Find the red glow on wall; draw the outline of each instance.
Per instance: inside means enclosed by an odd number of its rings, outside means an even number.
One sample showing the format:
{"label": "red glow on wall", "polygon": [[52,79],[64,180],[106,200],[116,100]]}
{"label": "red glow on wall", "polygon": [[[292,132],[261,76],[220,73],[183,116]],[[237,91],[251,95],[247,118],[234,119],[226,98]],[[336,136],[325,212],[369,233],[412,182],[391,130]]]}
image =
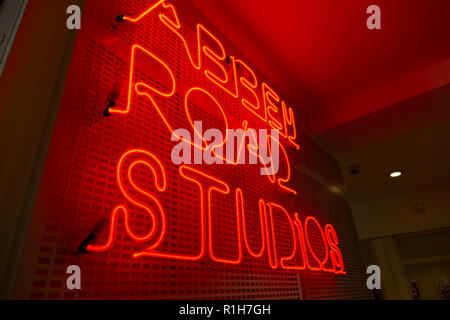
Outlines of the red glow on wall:
{"label": "red glow on wall", "polygon": [[[160,160],[148,151],[142,150],[129,150],[122,156],[117,167],[117,182],[123,196],[132,204],[145,210],[151,219],[151,228],[146,234],[139,236],[130,229],[128,209],[123,205],[116,206],[111,213],[109,233],[106,244],[100,245],[88,245],[87,250],[92,252],[105,251],[113,245],[120,213],[123,218],[123,225],[127,235],[137,242],[152,243],[142,251],[134,253],[133,257],[153,256],[164,258],[187,260],[197,260],[202,258],[208,247],[209,257],[216,262],[230,264],[240,264],[243,256],[243,238],[249,254],[259,259],[267,248],[269,264],[274,270],[280,266],[287,269],[304,268],[304,266],[297,267],[287,266],[285,262],[295,259],[298,247],[302,254],[302,260],[306,262],[307,269],[315,271],[336,272],[337,266],[341,266],[340,273],[344,273],[343,269],[342,256],[337,246],[337,237],[335,232],[328,232],[326,237],[318,221],[312,216],[307,217],[303,225],[297,216],[297,225],[295,225],[289,213],[280,205],[261,199],[259,203],[259,214],[261,218],[261,250],[256,254],[248,245],[243,209],[244,199],[242,190],[237,185],[236,192],[236,231],[238,254],[233,258],[220,258],[215,255],[213,247],[212,213],[211,204],[215,192],[230,194],[230,188],[228,184],[209,174],[186,166],[181,166],[179,172],[182,177],[198,185],[201,223],[198,229],[201,239],[200,254],[195,256],[187,256],[177,253],[163,253],[157,250],[164,237],[166,229],[166,219],[163,207],[157,197],[137,186],[133,181],[132,171],[135,166],[141,164],[149,168],[153,173],[157,190],[162,193],[166,188],[165,170]],[[131,54],[127,105],[123,110],[119,107],[111,108],[110,112],[126,115],[132,111],[132,97],[134,93],[145,96],[161,117],[162,123],[173,134],[174,128],[167,119],[156,101],[154,94],[167,99],[172,97],[176,90],[176,80],[173,72],[166,62],[138,44],[132,45]],[[234,57],[229,57],[227,62],[225,49],[219,40],[202,25],[197,24],[197,46],[198,64],[194,63],[189,48],[186,52],[194,69],[204,72],[206,78],[236,99],[240,99],[237,80],[236,61]],[[262,89],[265,114],[262,120],[267,121],[271,128],[284,132],[284,138],[297,149],[300,147],[295,143],[295,121],[292,110],[287,108],[283,100],[281,109],[282,121],[275,119],[280,112],[278,105],[281,100],[277,93],[265,83],[262,83]],[[146,54],[148,59],[153,59],[167,71],[172,82],[170,91],[163,91],[143,82],[135,82],[136,54],[138,50]],[[287,257],[278,258],[273,215],[273,208],[283,211],[288,220],[292,233],[293,247],[292,254]],[[160,0],[135,18],[125,16],[124,20],[136,24],[161,5],[165,9],[170,9],[175,19],[171,20],[163,14],[159,14],[160,20],[181,39],[188,49],[187,42],[178,31],[181,27],[175,7]],[[211,93],[200,87],[190,87],[184,95],[185,115],[196,135],[202,137],[201,133],[197,132],[189,110],[189,96],[195,92],[205,95],[218,107],[224,121],[225,129],[229,128],[226,114],[217,100]],[[147,198],[157,209],[157,214],[145,203],[134,199],[126,189],[122,181],[124,161],[131,155],[145,156],[135,160],[129,167],[126,175],[133,189]],[[291,176],[290,162],[286,151],[281,142],[276,139],[285,160],[286,176],[275,179],[274,175],[268,175],[270,181],[280,188],[296,196],[297,191],[287,186]],[[241,76],[240,81],[255,97],[256,106],[241,97],[242,105],[253,111],[259,109],[259,99],[253,90],[257,88],[257,77],[243,60],[238,60],[252,76],[253,84]],[[317,257],[314,247],[310,243],[308,225],[312,220],[320,232],[326,256],[322,259]],[[214,74],[211,70],[202,67],[202,61],[208,57],[220,71],[221,75]],[[216,52],[209,46],[203,43],[203,33],[220,49]],[[330,257],[329,251],[332,244],[333,248],[332,270],[324,268]],[[205,150],[208,145],[205,140],[201,146],[190,142],[194,147]],[[306,238],[307,248],[294,229],[303,229],[298,232]],[[231,62],[232,76],[228,77],[227,64]],[[293,127],[293,135],[288,135],[288,126]],[[243,149],[244,140],[240,141],[239,153]],[[309,251],[313,262],[303,253]],[[231,84],[234,89],[230,91],[227,84]],[[248,119],[243,119],[244,129]],[[218,146],[225,144],[226,137]],[[206,186],[201,180],[209,181]]]}

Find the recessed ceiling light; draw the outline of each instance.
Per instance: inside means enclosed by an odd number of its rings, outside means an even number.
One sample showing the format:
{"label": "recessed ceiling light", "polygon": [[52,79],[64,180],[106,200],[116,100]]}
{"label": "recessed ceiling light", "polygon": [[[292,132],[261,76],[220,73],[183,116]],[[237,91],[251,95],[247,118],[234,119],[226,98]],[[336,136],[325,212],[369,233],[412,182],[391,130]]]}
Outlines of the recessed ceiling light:
{"label": "recessed ceiling light", "polygon": [[390,173],[390,177],[394,178],[398,177],[402,175],[402,172],[400,171],[394,171]]}
{"label": "recessed ceiling light", "polygon": [[359,165],[353,165],[347,168],[348,172],[354,175],[358,174],[358,172],[359,174],[361,169]]}

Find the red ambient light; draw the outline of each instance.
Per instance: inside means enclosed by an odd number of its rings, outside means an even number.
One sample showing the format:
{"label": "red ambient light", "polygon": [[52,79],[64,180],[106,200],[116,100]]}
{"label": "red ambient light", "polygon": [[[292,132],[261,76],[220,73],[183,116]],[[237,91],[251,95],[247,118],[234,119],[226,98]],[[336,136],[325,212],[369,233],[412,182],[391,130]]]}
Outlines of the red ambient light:
{"label": "red ambient light", "polygon": [[[133,257],[154,257],[180,260],[197,261],[208,255],[214,262],[236,265],[242,262],[245,253],[260,260],[265,254],[271,268],[318,271],[345,274],[343,260],[336,231],[331,224],[321,225],[316,218],[309,216],[302,222],[296,212],[293,217],[282,205],[261,197],[258,202],[259,221],[258,226],[261,231],[261,248],[254,251],[249,244],[249,229],[244,208],[245,198],[243,190],[238,186],[231,187],[212,173],[183,165],[178,168],[178,175],[187,182],[196,186],[200,221],[197,230],[200,240],[195,255],[158,250],[167,232],[167,219],[164,207],[157,195],[168,191],[165,164],[155,155],[144,149],[130,149],[124,151],[116,167],[116,181],[125,202],[116,205],[111,211],[107,239],[98,239],[99,244],[89,244],[87,250],[91,252],[105,252],[113,246],[119,226],[134,241],[145,245],[145,249],[134,252]],[[158,10],[159,21],[181,41],[186,51],[186,57],[195,72],[202,73],[206,82],[212,84],[240,103],[243,108],[243,114],[256,115],[259,120],[278,130],[285,142],[297,150],[301,147],[295,142],[297,135],[293,111],[267,83],[260,83],[254,72],[243,60],[227,55],[224,47],[217,37],[201,24],[196,25],[196,44],[192,47],[183,35],[183,29],[175,7],[164,0],[160,0],[135,17],[123,16],[124,23],[137,24],[151,13]],[[127,105],[110,108],[110,113],[125,117],[133,112],[133,95],[145,98],[158,115],[162,125],[171,135],[176,128],[157,101],[173,98],[175,92],[180,93],[184,100],[185,114],[180,115],[195,129],[189,107],[192,94],[199,94],[216,106],[222,116],[225,129],[230,125],[229,117],[213,93],[199,86],[184,88],[178,85],[174,72],[169,64],[143,45],[136,43],[131,47]],[[228,245],[237,247],[237,255],[230,257],[218,257],[214,249],[212,218],[216,213],[212,205],[213,199],[217,204],[219,195],[234,195],[236,225],[234,229],[235,242]],[[138,53],[148,60],[162,67],[170,80],[169,88],[162,89],[139,79],[137,72],[140,66],[136,57]],[[292,253],[283,257],[277,250],[277,238],[273,216],[275,212],[282,213],[292,240]],[[289,186],[291,175],[290,161],[282,141],[276,140],[285,159],[286,169],[282,177],[269,171],[267,177],[270,183],[284,193],[296,195],[298,192]],[[138,235],[130,228],[131,210],[136,208],[142,210],[150,217],[151,227],[146,234]],[[146,190],[133,179],[136,166],[144,166],[152,173],[153,191]],[[240,121],[242,129],[247,132],[249,119],[244,117]],[[195,148],[205,149],[208,143],[203,140],[203,145],[191,144]],[[237,161],[223,157],[224,162],[237,166]],[[259,146],[254,144],[248,149],[256,155]],[[245,146],[244,137],[239,143],[238,155]],[[319,241],[313,238],[313,234],[320,235]],[[241,67],[239,77],[237,65]],[[221,144],[226,142],[226,136]]]}

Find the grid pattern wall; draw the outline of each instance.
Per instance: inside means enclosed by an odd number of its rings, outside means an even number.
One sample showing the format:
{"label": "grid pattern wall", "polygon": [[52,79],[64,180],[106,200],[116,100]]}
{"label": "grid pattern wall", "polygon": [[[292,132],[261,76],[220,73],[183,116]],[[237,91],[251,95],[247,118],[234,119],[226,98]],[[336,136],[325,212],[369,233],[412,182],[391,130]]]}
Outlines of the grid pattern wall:
{"label": "grid pattern wall", "polygon": [[[167,190],[156,194],[164,208],[167,219],[167,232],[158,250],[193,255],[198,252],[200,237],[199,231],[200,219],[199,189],[196,185],[180,176],[178,166],[171,161],[171,151],[176,142],[171,142],[171,134],[162,123],[160,116],[145,97],[133,96],[131,113],[124,115],[101,116],[112,88],[122,82],[127,86],[131,45],[138,43],[169,63],[180,89],[169,99],[156,96],[156,101],[175,128],[190,128],[185,116],[182,89],[191,86],[201,86],[217,98],[227,115],[230,127],[239,127],[243,117],[248,120],[251,128],[268,128],[266,124],[250,113],[245,111],[239,101],[205,79],[204,75],[189,64],[183,44],[174,34],[161,24],[156,11],[138,24],[118,24],[114,19],[121,14],[133,15],[146,10],[152,0],[88,0],[83,15],[83,28],[79,33],[28,234],[14,292],[15,298],[54,299],[297,299],[303,297],[312,299],[371,298],[365,286],[365,276],[358,242],[348,204],[316,181],[299,171],[293,170],[290,186],[299,192],[295,197],[283,192],[259,173],[259,166],[191,165],[227,182],[232,190],[231,194],[215,196],[212,202],[212,241],[216,257],[232,259],[237,256],[237,222],[234,189],[239,186],[243,191],[249,245],[255,252],[260,248],[262,235],[259,222],[258,201],[261,197],[284,206],[291,213],[298,212],[301,218],[314,215],[322,225],[332,223],[337,231],[347,273],[343,275],[326,274],[322,272],[275,270],[270,267],[266,253],[258,259],[244,253],[240,265],[217,263],[207,256],[199,261],[186,261],[152,257],[133,258],[131,254],[144,248],[127,235],[119,222],[113,247],[104,253],[77,254],[78,246],[100,221],[107,221],[95,241],[104,242],[108,235],[109,217],[114,206],[124,203],[129,207],[130,226],[136,234],[145,234],[153,224],[143,210],[127,203],[116,183],[116,165],[125,151],[136,148],[148,150],[161,160],[167,173]],[[299,152],[286,147],[291,163],[299,161],[335,185],[342,184],[338,165],[303,132],[299,132]],[[223,124],[219,114],[200,100],[190,106],[194,118],[203,120],[203,126],[222,128]],[[137,64],[135,76],[165,91],[170,86],[158,68]],[[279,254],[287,256],[292,250],[293,240],[286,224],[278,223],[275,232]],[[66,268],[70,265],[79,265],[82,271],[82,289],[71,291],[66,288]],[[151,190],[153,175],[147,167],[137,165],[133,172],[134,182],[143,189]],[[205,24],[206,20],[194,9],[185,4],[181,8],[194,20]],[[188,43],[195,43],[196,37],[193,24],[184,35]],[[127,94],[122,93],[116,105],[127,105]],[[234,47],[221,39],[230,53]],[[320,241],[319,235],[313,236],[311,242]],[[274,212],[274,220],[283,219]]]}

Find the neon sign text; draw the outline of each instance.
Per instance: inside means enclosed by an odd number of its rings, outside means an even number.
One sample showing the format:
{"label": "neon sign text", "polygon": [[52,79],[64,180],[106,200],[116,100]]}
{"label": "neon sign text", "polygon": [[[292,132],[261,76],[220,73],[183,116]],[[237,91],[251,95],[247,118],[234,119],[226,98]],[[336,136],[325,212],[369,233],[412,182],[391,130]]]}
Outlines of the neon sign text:
{"label": "neon sign text", "polygon": [[[271,128],[280,130],[283,137],[296,149],[300,148],[296,141],[296,127],[292,109],[287,107],[286,102],[281,100],[278,94],[266,83],[259,84],[257,76],[243,60],[227,55],[224,47],[217,37],[212,34],[206,27],[199,23],[196,27],[197,36],[195,49],[195,53],[191,53],[190,46],[183,35],[183,29],[174,6],[166,3],[166,0],[159,0],[142,13],[134,17],[124,16],[123,20],[132,23],[137,23],[159,8],[158,16],[161,22],[173,32],[182,42],[191,65],[197,70],[202,71],[207,79],[235,98],[239,98],[244,107],[263,121],[268,123]],[[112,108],[110,113],[129,113],[131,100],[125,108]],[[142,47],[134,47],[144,50],[160,62],[164,67],[169,68],[165,63]],[[221,72],[215,72],[207,67],[212,63],[216,69]],[[132,90],[133,75],[130,74],[130,90]],[[238,74],[237,65],[242,71]],[[172,79],[174,73],[170,72]],[[175,90],[175,84],[172,89]]]}
{"label": "neon sign text", "polygon": [[[290,213],[280,204],[261,197],[256,208],[261,235],[260,247],[256,250],[250,246],[248,223],[244,192],[240,186],[231,186],[213,175],[184,164],[178,167],[178,173],[182,181],[196,186],[199,222],[197,229],[199,239],[196,253],[168,252],[161,249],[161,245],[165,239],[168,223],[164,207],[157,195],[167,191],[167,174],[163,163],[151,152],[141,148],[127,151],[121,156],[116,168],[116,181],[125,202],[117,205],[111,210],[107,240],[100,244],[89,244],[86,251],[101,252],[111,249],[119,226],[123,226],[126,235],[143,246],[140,250],[134,253],[133,257],[154,257],[190,261],[198,261],[207,257],[214,262],[235,265],[240,264],[246,254],[256,259],[266,258],[271,269],[323,271],[338,274],[345,274],[343,258],[335,228],[330,224],[323,225],[313,216],[301,217],[298,213]],[[181,141],[201,151],[208,151],[215,157],[228,164],[237,166],[245,147],[260,161],[269,183],[286,193],[296,195],[297,191],[290,186],[291,167],[284,141],[297,150],[301,147],[295,142],[297,136],[293,109],[287,107],[286,102],[265,82],[259,83],[257,76],[244,61],[226,55],[225,49],[219,40],[201,24],[196,26],[197,43],[193,54],[183,34],[184,30],[178,17],[175,7],[164,0],[159,0],[141,14],[134,17],[123,16],[125,22],[136,23],[145,18],[152,12],[159,10],[158,19],[183,42],[189,63],[197,72],[201,72],[207,80],[235,99],[247,110],[277,132],[285,141],[273,135],[268,136],[271,143],[259,143],[254,130],[249,129],[249,119],[241,119],[242,137],[238,138],[237,158],[225,156],[216,151],[230,140],[228,133],[230,123],[227,115],[218,99],[211,93],[199,86],[184,88],[179,85],[169,64],[140,44],[134,44],[131,49],[128,95],[126,106],[111,107],[109,113],[125,116],[132,112],[134,96],[144,98],[157,113],[163,125],[175,140]],[[219,201],[219,195],[231,197],[234,207],[235,228],[233,228],[235,242],[231,245],[235,250],[234,256],[223,257],[218,255],[214,247],[213,219],[219,214],[212,204]],[[195,126],[191,102],[194,96],[200,96],[216,111],[227,134],[212,145]],[[194,131],[194,141],[188,139],[175,129],[172,121],[159,102],[173,97],[176,92],[183,98],[182,116]],[[158,65],[169,84],[160,88],[138,79],[136,74],[138,54],[144,57],[146,61]],[[152,227],[144,234],[138,234],[131,229],[130,210],[144,211]],[[146,168],[151,174],[152,191],[147,190],[135,183],[135,171],[138,166]],[[285,169],[282,173],[267,164],[273,162],[275,144]],[[284,236],[282,242],[276,231],[279,224],[284,224],[285,230],[289,230]],[[269,161],[262,156],[262,148],[268,148]],[[251,142],[245,144],[246,135]],[[286,246],[290,251],[286,255]],[[286,241],[285,236],[291,240]]]}
{"label": "neon sign text", "polygon": [[[261,250],[254,251],[250,246],[248,241],[249,235],[247,229],[244,194],[240,187],[232,191],[227,183],[207,173],[183,165],[179,167],[179,173],[182,178],[198,186],[198,191],[200,224],[198,230],[200,241],[198,245],[198,254],[190,255],[158,251],[158,247],[163,240],[166,233],[167,224],[164,209],[160,201],[153,193],[143,189],[134,183],[133,176],[133,171],[137,165],[142,165],[152,172],[155,191],[159,193],[167,190],[166,174],[164,167],[157,157],[144,149],[128,150],[121,158],[118,164],[116,172],[116,179],[122,194],[129,204],[137,208],[143,209],[149,216],[152,226],[148,233],[144,235],[136,235],[129,226],[129,209],[126,204],[116,205],[111,215],[107,241],[101,245],[88,245],[87,250],[93,252],[102,252],[112,248],[120,218],[126,234],[137,242],[142,244],[146,247],[141,251],[134,252],[133,257],[155,257],[182,260],[197,261],[203,258],[208,254],[209,258],[215,262],[229,264],[240,264],[245,253],[249,254],[255,258],[260,258],[266,253],[269,264],[273,269],[281,268],[285,269],[322,271],[345,275],[343,260],[336,232],[332,225],[328,224],[323,227],[314,217],[308,216],[302,223],[297,212],[293,218],[282,205],[268,201],[261,198],[258,203],[259,222],[261,230]],[[236,220],[236,240],[237,255],[233,257],[219,257],[215,254],[212,233],[212,218],[218,213],[213,210],[212,204],[218,194],[228,195],[234,193]],[[292,249],[290,256],[280,256],[278,252],[279,245],[275,231],[275,224],[284,222],[274,220],[274,211],[282,212],[285,217],[284,223],[288,225],[291,231]],[[319,247],[311,240],[316,233],[310,233],[314,226],[321,236],[321,243]],[[132,196],[132,190],[145,197],[149,203],[145,203]]]}

